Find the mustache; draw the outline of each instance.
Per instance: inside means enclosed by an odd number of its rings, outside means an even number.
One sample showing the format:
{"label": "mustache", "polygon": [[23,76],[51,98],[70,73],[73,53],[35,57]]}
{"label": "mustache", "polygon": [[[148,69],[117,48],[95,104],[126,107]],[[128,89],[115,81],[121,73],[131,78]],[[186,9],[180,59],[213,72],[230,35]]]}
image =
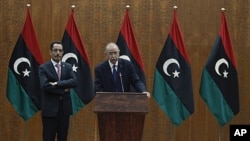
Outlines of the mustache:
{"label": "mustache", "polygon": [[119,59],[116,58],[112,58],[109,60],[115,61]]}

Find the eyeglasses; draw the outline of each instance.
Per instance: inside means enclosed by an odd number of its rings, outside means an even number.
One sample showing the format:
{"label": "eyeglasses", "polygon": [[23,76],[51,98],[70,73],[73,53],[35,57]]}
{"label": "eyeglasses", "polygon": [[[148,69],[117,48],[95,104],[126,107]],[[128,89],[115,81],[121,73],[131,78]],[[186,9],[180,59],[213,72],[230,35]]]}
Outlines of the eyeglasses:
{"label": "eyeglasses", "polygon": [[54,49],[51,51],[56,52],[60,52],[60,53],[64,51],[61,49]]}
{"label": "eyeglasses", "polygon": [[107,52],[107,55],[111,55],[110,56],[114,55],[118,55],[119,51],[116,51],[112,52]]}

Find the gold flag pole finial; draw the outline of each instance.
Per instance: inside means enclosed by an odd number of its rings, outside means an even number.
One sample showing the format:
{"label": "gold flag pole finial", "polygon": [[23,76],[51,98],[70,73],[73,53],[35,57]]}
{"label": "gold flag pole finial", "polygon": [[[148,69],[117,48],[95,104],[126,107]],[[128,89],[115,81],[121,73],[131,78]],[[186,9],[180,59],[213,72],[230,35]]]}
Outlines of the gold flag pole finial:
{"label": "gold flag pole finial", "polygon": [[126,9],[129,9],[130,7],[130,5],[126,5]]}
{"label": "gold flag pole finial", "polygon": [[75,9],[76,6],[75,5],[71,5],[71,8],[74,9]]}
{"label": "gold flag pole finial", "polygon": [[174,8],[175,11],[177,8],[177,6],[172,7]]}
{"label": "gold flag pole finial", "polygon": [[221,8],[221,11],[225,11],[225,8]]}
{"label": "gold flag pole finial", "polygon": [[29,8],[30,6],[31,8],[31,4],[30,4],[25,5]]}

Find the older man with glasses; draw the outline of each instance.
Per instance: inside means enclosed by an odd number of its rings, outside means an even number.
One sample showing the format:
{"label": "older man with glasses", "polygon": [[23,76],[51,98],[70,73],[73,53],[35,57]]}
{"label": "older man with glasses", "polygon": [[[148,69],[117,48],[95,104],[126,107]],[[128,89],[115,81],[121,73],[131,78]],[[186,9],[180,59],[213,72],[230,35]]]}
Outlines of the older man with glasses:
{"label": "older man with glasses", "polygon": [[119,58],[120,52],[119,48],[116,43],[111,42],[106,45],[105,49],[105,53],[107,57],[107,59],[103,62],[96,66],[95,71],[95,82],[94,80],[95,86],[95,92],[130,92],[130,86],[133,85],[137,92],[141,93],[147,93],[145,85],[140,81],[139,76],[138,76],[132,63],[128,60]]}

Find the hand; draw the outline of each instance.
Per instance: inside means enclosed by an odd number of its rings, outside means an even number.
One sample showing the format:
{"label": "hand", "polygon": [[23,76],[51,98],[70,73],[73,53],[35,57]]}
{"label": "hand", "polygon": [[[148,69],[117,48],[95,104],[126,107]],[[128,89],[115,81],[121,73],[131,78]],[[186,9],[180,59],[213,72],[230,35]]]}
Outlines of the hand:
{"label": "hand", "polygon": [[148,92],[143,92],[143,94],[146,94],[149,99],[150,97],[150,93]]}
{"label": "hand", "polygon": [[49,84],[51,84],[53,86],[57,85],[57,82],[49,82]]}

